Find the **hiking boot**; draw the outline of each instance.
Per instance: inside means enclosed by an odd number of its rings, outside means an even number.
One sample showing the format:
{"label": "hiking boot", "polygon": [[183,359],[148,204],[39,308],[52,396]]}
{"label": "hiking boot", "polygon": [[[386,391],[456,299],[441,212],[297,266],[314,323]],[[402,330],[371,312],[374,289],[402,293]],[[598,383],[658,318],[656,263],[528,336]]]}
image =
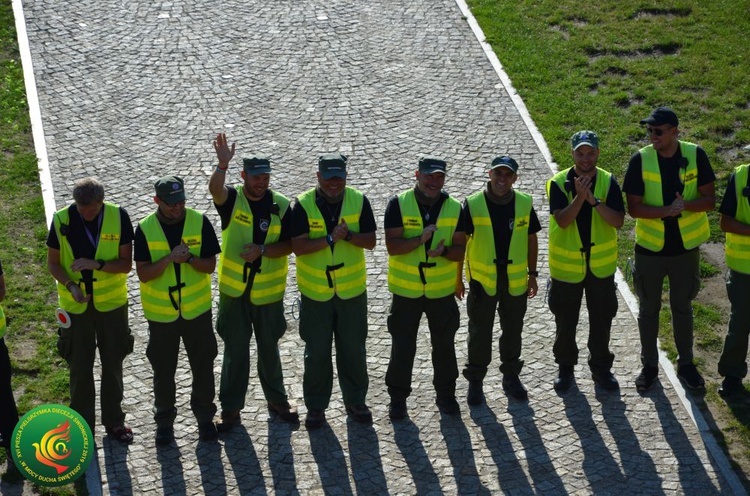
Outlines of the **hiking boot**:
{"label": "hiking boot", "polygon": [[305,421],[305,427],[308,429],[317,429],[323,426],[326,421],[325,414],[324,410],[318,409],[310,409],[307,413]]}
{"label": "hiking boot", "polygon": [[689,388],[695,390],[701,390],[705,389],[705,384],[704,380],[693,363],[685,365],[678,366],[678,376],[685,384]]}
{"label": "hiking boot", "polygon": [[407,409],[406,400],[391,400],[389,407],[389,416],[391,420],[399,420],[403,419],[407,417]]}
{"label": "hiking boot", "polygon": [[168,445],[174,441],[174,431],[173,426],[169,425],[170,426],[157,426],[155,438],[155,443],[160,446]]}
{"label": "hiking boot", "polygon": [[221,411],[221,422],[217,424],[216,428],[219,433],[225,433],[231,431],[234,426],[241,424],[241,416],[239,410],[234,410],[230,411]]}
{"label": "hiking boot", "polygon": [[727,397],[742,393],[746,391],[742,381],[742,378],[733,376],[726,376],[723,381],[721,386],[719,387],[718,392],[722,397]]}
{"label": "hiking boot", "polygon": [[558,376],[553,383],[553,387],[556,391],[563,392],[569,390],[572,384],[574,377],[573,366],[569,365],[559,365]]}
{"label": "hiking boot", "polygon": [[483,385],[482,381],[478,380],[469,381],[467,396],[467,403],[472,406],[476,406],[481,405],[485,402],[485,396],[483,392]]}
{"label": "hiking boot", "polygon": [[642,392],[649,390],[652,386],[654,381],[658,375],[658,367],[644,366],[641,372],[637,377],[635,381],[637,391]]}
{"label": "hiking boot", "polygon": [[448,415],[455,415],[460,413],[460,408],[455,396],[438,396],[436,399],[436,403],[441,413]]}
{"label": "hiking boot", "polygon": [[612,371],[606,370],[608,371],[592,371],[592,378],[595,383],[599,386],[606,390],[616,390],[619,388],[619,384],[617,380],[611,372]]}
{"label": "hiking boot", "polygon": [[219,435],[216,426],[213,421],[207,421],[198,423],[199,439],[205,442],[214,442],[218,440]]}
{"label": "hiking boot", "polygon": [[368,406],[364,404],[358,405],[349,405],[345,406],[347,414],[351,415],[353,419],[357,422],[364,424],[371,424],[373,420],[372,414]]}
{"label": "hiking boot", "polygon": [[267,407],[269,412],[277,416],[285,422],[293,424],[299,424],[299,415],[295,406],[293,408],[287,400],[282,403],[276,403],[268,402]]}
{"label": "hiking boot", "polygon": [[528,400],[528,392],[521,382],[519,376],[516,374],[507,374],[503,376],[502,385],[504,392],[508,395],[517,400]]}

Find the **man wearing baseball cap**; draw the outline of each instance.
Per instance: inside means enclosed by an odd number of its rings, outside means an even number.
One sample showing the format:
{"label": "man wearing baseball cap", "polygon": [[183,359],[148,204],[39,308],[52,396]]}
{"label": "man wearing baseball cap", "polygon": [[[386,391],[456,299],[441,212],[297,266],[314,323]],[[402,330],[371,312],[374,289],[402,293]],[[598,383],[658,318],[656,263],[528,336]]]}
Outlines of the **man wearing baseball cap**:
{"label": "man wearing baseball cap", "polygon": [[185,207],[186,198],[183,179],[173,176],[165,176],[156,181],[154,201],[158,209],[141,221],[135,231],[134,253],[143,309],[149,328],[147,356],[153,368],[154,396],[154,418],[157,425],[155,440],[157,445],[168,445],[174,440],[174,421],[176,417],[176,392],[175,377],[181,338],[184,345],[193,377],[190,405],[197,420],[200,441],[214,441],[219,437],[213,420],[216,410],[213,366],[217,351],[217,343],[213,332],[211,278],[220,248],[212,225],[206,216],[195,210]]}
{"label": "man wearing baseball cap", "polygon": [[346,185],[348,164],[347,157],[337,152],[319,156],[317,178],[317,186],[299,195],[292,211],[292,247],[297,257],[297,282],[301,295],[299,328],[301,338],[305,341],[303,391],[307,412],[305,424],[308,429],[320,428],[325,422],[325,410],[329,405],[333,379],[331,346],[335,339],[337,370],[346,411],[355,421],[367,424],[372,422],[372,415],[365,401],[369,383],[366,358],[367,318],[367,277],[364,250],[372,250],[376,242],[376,225],[370,202],[361,192]]}
{"label": "man wearing baseball cap", "polygon": [[588,361],[594,383],[607,390],[615,390],[620,386],[611,371],[614,355],[609,348],[611,325],[618,307],[614,277],[617,260],[617,230],[623,225],[625,209],[620,188],[614,175],[596,166],[599,155],[599,137],[592,131],[584,130],[575,133],[571,139],[573,166],[554,175],[547,183],[547,194],[550,206],[549,259],[551,282],[548,301],[550,309],[555,316],[556,336],[553,352],[560,369],[553,385],[556,391],[566,391],[572,386],[573,370],[578,361],[576,338],[580,307],[585,292],[589,318]]}
{"label": "man wearing baseball cap", "polygon": [[297,409],[290,405],[284,384],[278,342],[287,330],[283,303],[288,271],[288,257],[291,252],[291,212],[289,198],[269,187],[271,168],[269,158],[255,156],[243,158],[242,183],[232,187],[225,186],[226,173],[235,151],[235,143],[229,148],[225,134],[219,134],[213,144],[219,162],[209,181],[209,190],[221,219],[222,231],[222,251],[219,261],[218,275],[220,296],[216,331],[224,341],[224,350],[219,397],[222,411],[219,432],[225,432],[241,422],[240,413],[245,404],[250,372],[249,344],[254,331],[257,345],[257,371],[269,412],[286,422],[299,423]]}
{"label": "man wearing baseball cap", "polygon": [[630,216],[636,219],[636,232],[634,281],[635,291],[639,299],[639,312],[638,321],[641,343],[641,360],[643,367],[636,380],[637,391],[649,390],[658,375],[658,354],[657,341],[663,279],[669,278],[670,305],[674,338],[678,353],[678,376],[690,389],[704,389],[704,381],[693,363],[693,324],[692,301],[700,289],[699,270],[699,245],[709,238],[710,230],[706,212],[715,208],[714,174],[705,151],[699,145],[679,140],[678,117],[670,107],[658,107],[646,118],[639,122],[646,127],[651,144],[643,148],[631,157],[623,184]]}
{"label": "man wearing baseball cap", "polygon": [[406,400],[410,394],[413,364],[416,352],[417,334],[422,314],[426,314],[430,331],[434,374],[433,384],[436,392],[436,404],[442,413],[454,415],[460,412],[455,396],[456,381],[458,372],[454,341],[459,325],[459,311],[454,296],[456,290],[458,262],[464,258],[465,230],[460,203],[442,190],[446,174],[446,161],[435,157],[424,157],[419,160],[415,187],[392,197],[386,206],[384,227],[387,251],[389,255],[388,284],[393,296],[387,323],[392,340],[392,346],[386,381],[390,397],[389,416],[395,420],[407,417]]}
{"label": "man wearing baseball cap", "polygon": [[[483,384],[492,355],[495,312],[499,313],[501,333],[499,343],[503,389],[507,395],[518,400],[527,400],[528,394],[519,377],[524,363],[521,359],[522,333],[528,298],[533,298],[537,293],[537,267],[538,247],[537,234],[542,228],[533,207],[531,196],[512,188],[518,177],[518,162],[509,156],[499,156],[491,162],[486,187],[466,198],[463,208],[468,239],[466,249],[466,272],[469,288],[467,299],[467,311],[469,319],[467,344],[469,357],[462,373],[469,382],[467,401],[469,405],[482,405],[485,400]],[[464,287],[462,275],[460,271],[458,297],[463,297]]]}

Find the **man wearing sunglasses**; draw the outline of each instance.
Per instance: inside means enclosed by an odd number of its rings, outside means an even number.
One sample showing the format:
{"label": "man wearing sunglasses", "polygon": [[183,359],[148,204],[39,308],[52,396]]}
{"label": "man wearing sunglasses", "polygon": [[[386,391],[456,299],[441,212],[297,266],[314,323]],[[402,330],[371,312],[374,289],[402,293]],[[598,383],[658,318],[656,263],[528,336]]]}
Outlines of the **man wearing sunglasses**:
{"label": "man wearing sunglasses", "polygon": [[658,357],[657,340],[663,279],[668,278],[673,333],[678,353],[678,375],[689,389],[704,389],[704,381],[693,363],[693,325],[692,302],[699,290],[699,245],[709,238],[710,230],[706,213],[715,207],[714,186],[715,176],[705,151],[699,145],[679,140],[678,118],[670,107],[657,107],[648,118],[639,121],[646,127],[651,143],[632,156],[623,183],[629,214],[636,219],[636,232],[634,284],[639,301],[638,323],[640,332],[642,371],[636,379],[637,391],[649,390],[658,374]]}

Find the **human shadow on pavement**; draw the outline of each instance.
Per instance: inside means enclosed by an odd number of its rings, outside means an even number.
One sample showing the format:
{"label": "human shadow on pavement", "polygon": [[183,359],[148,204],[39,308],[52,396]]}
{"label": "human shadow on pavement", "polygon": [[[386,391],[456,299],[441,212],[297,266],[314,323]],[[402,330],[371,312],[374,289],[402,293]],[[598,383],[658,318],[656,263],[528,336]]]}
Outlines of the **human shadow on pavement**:
{"label": "human shadow on pavement", "polygon": [[182,455],[178,446],[173,442],[166,446],[159,446],[156,448],[157,456],[157,460],[161,468],[161,477],[162,491],[167,494],[188,494],[184,477],[184,470],[181,461]]}
{"label": "human shadow on pavement", "polygon": [[244,425],[241,424],[234,427],[224,438],[224,450],[237,483],[237,487],[239,494],[267,494],[264,476],[252,441]]}
{"label": "human shadow on pavement", "polygon": [[[508,411],[511,416],[515,434],[523,447],[528,466],[529,475],[535,488],[545,488],[545,492],[552,494],[566,494],[567,492],[561,479],[551,460],[543,439],[538,429],[535,413],[527,401],[518,402],[509,400]],[[524,483],[529,484],[525,479]]]}
{"label": "human shadow on pavement", "polygon": [[[722,398],[736,419],[746,427],[750,427],[750,392],[746,390],[739,393]],[[708,424],[709,428],[720,445],[726,446],[725,431],[720,427],[717,424],[710,409],[704,403],[699,406],[704,417]],[[746,474],[740,470],[734,470],[736,474],[746,489],[750,492],[750,480]],[[731,436],[733,430],[728,430],[727,433]]]}
{"label": "human shadow on pavement", "polygon": [[268,423],[268,459],[273,479],[274,488],[277,493],[290,494],[295,494],[297,490],[297,486],[296,475],[294,465],[294,456],[291,444],[291,432],[300,428],[296,425],[291,425],[271,417],[269,417]]}
{"label": "human shadow on pavement", "polygon": [[583,454],[582,468],[594,494],[613,493],[618,487],[624,490],[628,490],[627,480],[618,463],[614,458],[603,438],[598,425],[594,422],[592,409],[585,395],[577,388],[573,388],[561,395],[564,403],[566,416],[579,438],[579,443],[571,443],[562,449],[571,457],[574,464],[578,462],[576,455],[582,451]]}
{"label": "human shadow on pavement", "polygon": [[[652,400],[661,424],[665,439],[669,445],[678,464],[678,470],[681,488],[689,493],[705,495],[717,493],[717,489],[706,472],[703,462],[697,454],[691,441],[674,413],[672,404],[665,394],[663,388],[655,387],[642,396]],[[719,477],[719,481],[723,484],[723,478]],[[725,491],[731,491],[726,486]],[[698,437],[699,442],[703,440]]]}
{"label": "human shadow on pavement", "polygon": [[621,397],[619,390],[611,391],[604,391],[597,387],[596,392],[596,398],[600,401],[604,420],[617,447],[625,476],[631,486],[636,482],[639,490],[649,494],[657,495],[665,493],[662,483],[662,479],[657,472],[654,461],[648,453],[643,450],[632,426],[626,415],[626,406]]}
{"label": "human shadow on pavement", "polygon": [[388,490],[383,470],[378,437],[372,425],[366,425],[347,419],[347,433],[350,465],[352,474],[358,494],[387,494]]}
{"label": "human shadow on pavement", "polygon": [[477,470],[471,438],[461,416],[457,415],[441,415],[440,422],[440,430],[447,447],[447,453],[453,468],[453,472],[459,494],[490,495],[489,489],[482,484]]}
{"label": "human shadow on pavement", "polygon": [[414,494],[439,494],[442,492],[439,479],[430,461],[423,444],[419,436],[419,429],[409,418],[392,422],[395,441],[410,471],[415,487]]}
{"label": "human shadow on pavement", "polygon": [[[133,494],[132,481],[128,467],[127,460],[129,453],[129,446],[111,439],[105,435],[101,445],[104,452],[106,479],[111,492],[115,492],[126,496]],[[98,456],[95,450],[94,456]]]}
{"label": "human shadow on pavement", "polygon": [[221,456],[222,446],[217,442],[207,442],[199,441],[195,450],[195,456],[199,466],[203,490],[203,494],[227,494],[227,490],[226,477]]}
{"label": "human shadow on pavement", "polygon": [[308,431],[312,453],[317,465],[322,487],[325,494],[342,494],[349,495],[353,494],[350,484],[346,456],[338,439],[329,425],[325,422],[322,427]]}

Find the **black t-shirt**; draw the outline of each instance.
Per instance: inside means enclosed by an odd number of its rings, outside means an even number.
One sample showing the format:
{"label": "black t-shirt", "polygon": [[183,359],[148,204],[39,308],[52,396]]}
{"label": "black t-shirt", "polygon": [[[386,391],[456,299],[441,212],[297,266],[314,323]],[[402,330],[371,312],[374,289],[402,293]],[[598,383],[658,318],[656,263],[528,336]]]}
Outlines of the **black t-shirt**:
{"label": "black t-shirt", "polygon": [[[324,219],[328,234],[339,224],[339,218],[343,202],[343,200],[334,204],[327,203],[324,198],[320,197],[317,191],[315,193],[315,202]],[[291,234],[292,238],[309,233],[309,224],[307,214],[297,198],[292,209]],[[368,199],[364,196],[362,210],[359,221],[359,233],[368,233],[375,232],[377,228],[372,209]]]}
{"label": "black t-shirt", "polygon": [[[202,242],[199,258],[204,258],[214,256],[221,252],[219,243],[212,225],[207,217],[203,214],[202,233]],[[137,262],[152,262],[151,257],[146,238],[139,223],[135,230],[134,251],[134,260]],[[181,222],[169,225],[159,222],[162,228],[171,250],[181,243],[184,224],[184,218]],[[174,263],[177,276],[179,278],[180,270],[180,264]]]}
{"label": "black t-shirt", "polygon": [[[403,228],[403,220],[398,199],[398,195],[394,195],[389,199],[385,209],[384,220],[384,229]],[[441,192],[439,200],[431,206],[421,204],[417,201],[422,219],[423,226],[434,225],[437,220],[445,200],[449,198],[449,194],[445,192]],[[466,224],[463,212],[464,211],[460,210],[455,232],[466,232]],[[432,242],[431,238],[424,246],[425,254],[429,249]]]}
{"label": "black t-shirt", "polygon": [[[495,243],[495,258],[499,261],[507,261],[515,217],[515,200],[503,205],[487,200],[485,191],[485,199],[492,224]],[[463,214],[465,219],[466,231],[467,236],[474,234],[474,225],[467,201],[465,200],[463,206]],[[528,235],[538,233],[542,229],[537,215],[532,205],[530,216]]]}
{"label": "black t-shirt", "polygon": [[[729,178],[725,193],[721,204],[719,210],[720,213],[736,219],[738,204],[736,194],[736,173],[733,172]],[[746,184],[743,188],[747,186]]]}
{"label": "black t-shirt", "polygon": [[[96,254],[96,245],[98,244],[100,227],[103,220],[103,214],[90,222],[85,221],[79,214],[75,204],[71,204],[68,208],[69,222],[66,236],[72,250],[74,259],[83,258],[94,259]],[[121,229],[120,238],[120,246],[132,243],[133,239],[133,229],[130,217],[123,207],[119,207]],[[60,245],[53,221],[50,227],[46,244],[49,248],[60,250]],[[93,270],[83,270],[80,275],[84,281],[90,281],[93,275]],[[104,206],[101,211],[104,212]]]}
{"label": "black t-shirt", "polygon": [[1,277],[4,273],[2,268],[2,264],[0,261],[0,275]]}
{"label": "black t-shirt", "polygon": [[[247,199],[253,216],[253,239],[256,244],[264,244],[271,217],[271,211],[273,207],[273,196],[270,189],[260,200],[255,201]],[[214,204],[221,219],[221,227],[222,231],[226,230],[230,223],[233,210],[239,194],[235,188],[228,188],[228,195],[227,199],[223,205],[218,205]],[[291,219],[291,208],[288,208],[281,219],[281,229],[279,241],[286,241],[290,239]]]}
{"label": "black t-shirt", "polygon": [[[591,223],[593,206],[584,201],[580,211],[576,219],[576,224],[583,246],[589,246],[591,237]],[[619,212],[625,213],[625,208],[622,193],[614,175],[612,174],[605,204],[608,207]],[[550,213],[566,208],[569,204],[567,193],[562,191],[557,183],[552,182],[550,189]],[[569,170],[566,178],[566,182],[573,183],[578,176],[574,167]],[[591,192],[595,191],[595,181],[592,181],[590,185]]]}
{"label": "black t-shirt", "polygon": [[[680,146],[672,157],[666,158],[657,154],[662,183],[663,205],[671,205],[675,198],[677,192],[683,192],[684,186],[680,178],[681,170],[686,164],[686,160],[681,156],[681,149]],[[679,229],[677,217],[668,217],[664,219],[665,235],[665,243],[661,251],[654,252],[636,244],[635,251],[644,254],[663,256],[675,256],[688,251],[684,247]],[[623,182],[623,192],[637,196],[645,196],[645,185],[642,175],[642,162],[640,152],[636,152],[631,158]],[[698,187],[714,182],[716,178],[706,153],[699,145],[697,151],[697,181]]]}

